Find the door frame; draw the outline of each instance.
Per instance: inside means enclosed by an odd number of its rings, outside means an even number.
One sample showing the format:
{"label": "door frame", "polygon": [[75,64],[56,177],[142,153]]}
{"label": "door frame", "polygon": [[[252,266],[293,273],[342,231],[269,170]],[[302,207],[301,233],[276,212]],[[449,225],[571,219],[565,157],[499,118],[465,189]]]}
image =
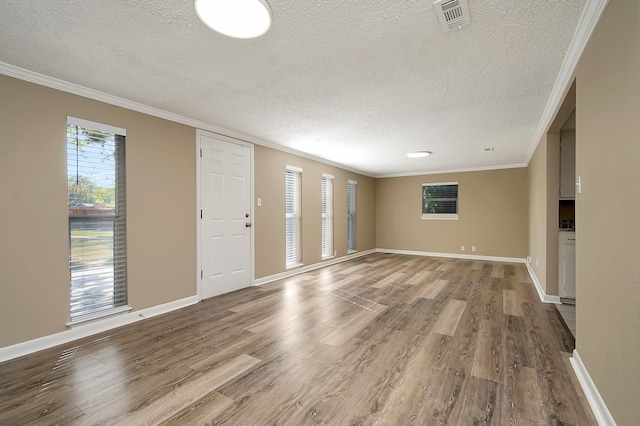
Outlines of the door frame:
{"label": "door frame", "polygon": [[233,138],[216,133],[199,129],[196,129],[195,151],[196,167],[196,209],[195,214],[197,227],[196,230],[196,246],[197,254],[196,277],[196,288],[198,301],[203,301],[202,280],[202,231],[201,214],[200,212],[202,208],[200,190],[201,192],[201,136],[206,136],[224,142],[246,147],[250,149],[250,175],[249,184],[250,202],[249,206],[251,222],[253,225],[250,229],[250,241],[251,245],[250,254],[250,278],[249,287],[255,286],[255,234],[254,179],[254,144],[243,140]]}

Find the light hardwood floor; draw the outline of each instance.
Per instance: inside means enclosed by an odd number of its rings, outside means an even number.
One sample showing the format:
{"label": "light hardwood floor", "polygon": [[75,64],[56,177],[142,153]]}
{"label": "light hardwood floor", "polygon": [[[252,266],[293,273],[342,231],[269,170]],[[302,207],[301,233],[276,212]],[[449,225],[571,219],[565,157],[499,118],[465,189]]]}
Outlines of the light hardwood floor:
{"label": "light hardwood floor", "polygon": [[26,425],[161,424],[292,425],[315,424],[340,425],[512,425],[517,424],[592,425],[596,424],[568,361],[572,342],[553,307],[539,302],[524,265],[385,254],[374,254],[277,282],[210,299],[191,307],[45,351],[0,364],[0,425]]}

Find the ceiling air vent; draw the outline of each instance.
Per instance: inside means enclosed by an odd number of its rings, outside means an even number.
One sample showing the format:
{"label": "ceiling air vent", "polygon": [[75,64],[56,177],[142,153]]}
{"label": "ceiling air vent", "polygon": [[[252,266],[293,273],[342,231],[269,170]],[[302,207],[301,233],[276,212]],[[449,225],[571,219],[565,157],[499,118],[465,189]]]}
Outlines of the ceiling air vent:
{"label": "ceiling air vent", "polygon": [[439,19],[444,32],[467,25],[470,23],[469,9],[468,8],[467,0],[434,0],[434,8]]}

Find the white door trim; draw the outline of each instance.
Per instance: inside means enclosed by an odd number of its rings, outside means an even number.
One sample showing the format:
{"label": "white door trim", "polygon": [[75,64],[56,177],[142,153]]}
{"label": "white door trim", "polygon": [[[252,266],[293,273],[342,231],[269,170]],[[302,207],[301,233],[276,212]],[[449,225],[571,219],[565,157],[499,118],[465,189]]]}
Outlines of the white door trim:
{"label": "white door trim", "polygon": [[251,243],[250,258],[250,286],[255,286],[255,238],[254,183],[254,144],[215,133],[199,129],[197,129],[195,143],[196,173],[196,222],[197,226],[196,233],[196,249],[197,253],[196,284],[197,295],[198,301],[203,300],[202,279],[202,262],[201,235],[202,231],[201,214],[202,207],[200,194],[201,186],[200,176],[201,168],[200,154],[201,146],[201,136],[207,136],[225,142],[247,147],[250,149],[250,195],[251,199],[250,206],[250,214],[252,226],[250,230],[250,239]]}

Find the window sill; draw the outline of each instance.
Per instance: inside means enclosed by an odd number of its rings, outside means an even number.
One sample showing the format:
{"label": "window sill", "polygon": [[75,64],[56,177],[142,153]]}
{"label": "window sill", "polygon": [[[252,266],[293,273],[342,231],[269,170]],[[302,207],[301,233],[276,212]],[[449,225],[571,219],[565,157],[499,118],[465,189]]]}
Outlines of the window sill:
{"label": "window sill", "polygon": [[347,252],[348,256],[349,254],[353,254],[359,252],[356,250],[348,250]]}
{"label": "window sill", "polygon": [[327,257],[322,257],[321,260],[323,261],[332,259],[336,257],[337,256],[325,256]]}
{"label": "window sill", "polygon": [[423,215],[422,214],[421,219],[426,220],[459,220],[459,215],[455,214],[433,214],[431,215]]}
{"label": "window sill", "polygon": [[286,270],[289,270],[297,268],[304,266],[304,264],[302,263],[298,263],[288,266],[286,266]]}
{"label": "window sill", "polygon": [[132,310],[133,308],[127,305],[128,306],[122,306],[107,310],[92,314],[85,315],[66,323],[66,326],[72,328],[76,326],[99,320],[108,317],[119,314],[126,313]]}

